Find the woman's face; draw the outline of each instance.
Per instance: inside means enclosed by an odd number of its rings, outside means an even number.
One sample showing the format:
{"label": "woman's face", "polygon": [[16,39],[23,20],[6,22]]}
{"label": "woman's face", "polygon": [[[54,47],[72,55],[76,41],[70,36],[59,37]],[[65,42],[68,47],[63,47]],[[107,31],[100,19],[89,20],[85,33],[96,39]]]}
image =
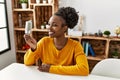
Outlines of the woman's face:
{"label": "woman's face", "polygon": [[50,19],[48,23],[49,27],[48,30],[49,28],[49,35],[50,37],[54,37],[58,38],[59,37],[64,36],[65,31],[67,30],[67,26],[62,26],[64,22],[64,20],[59,16],[53,15]]}

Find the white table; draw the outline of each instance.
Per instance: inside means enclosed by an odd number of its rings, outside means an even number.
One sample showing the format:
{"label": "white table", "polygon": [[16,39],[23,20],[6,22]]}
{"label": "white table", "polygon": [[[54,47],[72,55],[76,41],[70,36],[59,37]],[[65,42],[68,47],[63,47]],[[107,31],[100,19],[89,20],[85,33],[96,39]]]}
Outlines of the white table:
{"label": "white table", "polygon": [[91,74],[88,76],[75,76],[61,75],[48,73],[44,72],[39,72],[41,71],[37,70],[37,66],[26,66],[23,64],[16,63],[12,63],[12,64],[5,68],[0,71],[0,80],[120,80],[120,79],[115,78],[107,77],[92,75]]}

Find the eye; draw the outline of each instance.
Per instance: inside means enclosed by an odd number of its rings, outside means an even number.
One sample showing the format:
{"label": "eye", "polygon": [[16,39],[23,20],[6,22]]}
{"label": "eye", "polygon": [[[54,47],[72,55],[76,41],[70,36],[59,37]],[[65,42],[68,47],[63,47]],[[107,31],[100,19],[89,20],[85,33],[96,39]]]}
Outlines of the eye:
{"label": "eye", "polygon": [[57,27],[58,26],[55,22],[54,24],[53,22],[52,27]]}
{"label": "eye", "polygon": [[47,24],[51,27],[56,27],[59,26],[55,23],[53,23],[51,24],[49,23]]}

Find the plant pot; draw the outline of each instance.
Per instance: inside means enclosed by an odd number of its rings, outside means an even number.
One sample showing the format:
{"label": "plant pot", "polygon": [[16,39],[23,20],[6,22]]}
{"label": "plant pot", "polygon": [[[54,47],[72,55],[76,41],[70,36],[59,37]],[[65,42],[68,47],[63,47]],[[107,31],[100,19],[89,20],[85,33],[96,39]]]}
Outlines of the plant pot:
{"label": "plant pot", "polygon": [[43,0],[43,4],[46,4],[48,2],[45,0]]}
{"label": "plant pot", "polygon": [[27,3],[23,3],[21,4],[22,8],[22,9],[26,9],[27,7]]}
{"label": "plant pot", "polygon": [[40,2],[40,0],[36,0],[36,3],[39,4]]}
{"label": "plant pot", "polygon": [[104,37],[109,38],[109,35],[107,35],[103,34]]}
{"label": "plant pot", "polygon": [[45,29],[45,26],[43,25],[41,25],[41,29]]}
{"label": "plant pot", "polygon": [[48,0],[48,3],[51,4],[53,0]]}

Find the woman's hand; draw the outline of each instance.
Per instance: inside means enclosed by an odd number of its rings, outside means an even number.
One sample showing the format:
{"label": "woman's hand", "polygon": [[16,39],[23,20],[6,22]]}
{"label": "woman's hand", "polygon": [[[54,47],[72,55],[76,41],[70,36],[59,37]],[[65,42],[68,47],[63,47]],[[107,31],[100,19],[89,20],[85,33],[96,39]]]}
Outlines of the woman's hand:
{"label": "woman's hand", "polygon": [[39,66],[38,69],[39,71],[48,72],[49,72],[50,66],[52,65],[48,64],[43,64]]}
{"label": "woman's hand", "polygon": [[25,33],[24,38],[26,42],[30,47],[33,51],[34,50],[37,48],[37,43],[35,39],[29,35],[27,33],[26,35]]}

